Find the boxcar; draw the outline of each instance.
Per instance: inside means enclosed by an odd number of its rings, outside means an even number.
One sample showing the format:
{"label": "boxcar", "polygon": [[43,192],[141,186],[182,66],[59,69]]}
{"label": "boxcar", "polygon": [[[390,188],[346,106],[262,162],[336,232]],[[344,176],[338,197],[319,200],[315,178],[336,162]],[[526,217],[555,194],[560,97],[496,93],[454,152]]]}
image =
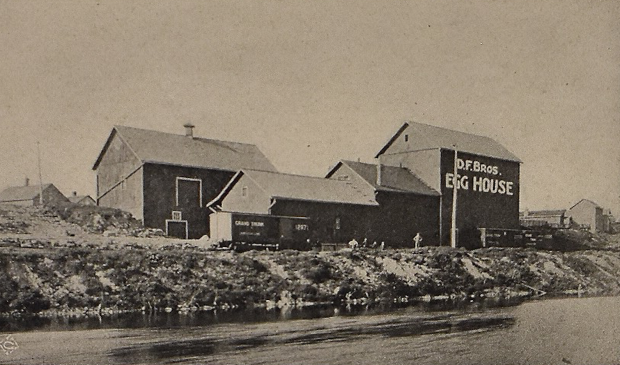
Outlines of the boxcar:
{"label": "boxcar", "polygon": [[310,219],[305,217],[294,217],[228,212],[217,212],[210,215],[211,239],[216,242],[222,247],[230,247],[237,250],[254,249],[283,249],[287,248],[300,249],[310,249],[310,239],[312,235]]}

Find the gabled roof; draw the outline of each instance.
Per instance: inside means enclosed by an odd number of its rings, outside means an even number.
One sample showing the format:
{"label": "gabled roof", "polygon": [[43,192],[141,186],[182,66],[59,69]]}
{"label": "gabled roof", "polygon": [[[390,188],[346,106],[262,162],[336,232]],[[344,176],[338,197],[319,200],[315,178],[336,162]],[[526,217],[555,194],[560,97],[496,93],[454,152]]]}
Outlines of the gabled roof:
{"label": "gabled roof", "polygon": [[438,196],[441,194],[430,187],[409,170],[405,168],[383,165],[381,165],[381,185],[377,185],[377,165],[359,162],[349,161],[342,160],[335,167],[330,170],[326,177],[329,178],[343,164],[349,167],[378,191],[384,191],[414,193],[424,195]]}
{"label": "gabled roof", "polygon": [[7,188],[0,193],[0,202],[23,201],[28,200],[32,200],[38,196],[41,190],[45,190],[53,184],[44,184],[42,185],[37,185],[21,186],[11,187]]}
{"label": "gabled roof", "polygon": [[142,163],[157,163],[173,165],[234,171],[245,168],[251,168],[270,171],[277,171],[271,163],[255,145],[242,143],[221,141],[215,140],[161,132],[124,126],[115,126],[93,166],[93,170],[96,170],[114,136],[118,135],[129,147]]}
{"label": "gabled roof", "polygon": [[374,157],[378,157],[384,153],[405,130],[409,136],[409,143],[411,146],[411,151],[430,149],[443,149],[454,150],[454,144],[458,151],[464,152],[511,161],[521,162],[521,160],[496,141],[488,137],[471,134],[415,122],[405,122]]}
{"label": "gabled roof", "polygon": [[74,196],[71,196],[67,197],[70,202],[73,203],[78,203],[85,199],[89,199],[93,201],[94,203],[94,199],[88,195],[78,195]]}
{"label": "gabled roof", "polygon": [[265,171],[250,170],[246,169],[238,172],[231,180],[219,195],[206,206],[210,206],[222,200],[234,186],[241,177],[245,175],[253,181],[272,198],[279,199],[301,200],[308,201],[361,205],[378,205],[373,195],[366,194],[348,182],[322,178]]}
{"label": "gabled roof", "polygon": [[568,209],[572,209],[578,205],[582,204],[583,203],[588,203],[595,207],[596,208],[601,208],[601,209],[603,208],[596,203],[591,200],[587,199],[581,199],[580,201],[575,204],[570,208]]}

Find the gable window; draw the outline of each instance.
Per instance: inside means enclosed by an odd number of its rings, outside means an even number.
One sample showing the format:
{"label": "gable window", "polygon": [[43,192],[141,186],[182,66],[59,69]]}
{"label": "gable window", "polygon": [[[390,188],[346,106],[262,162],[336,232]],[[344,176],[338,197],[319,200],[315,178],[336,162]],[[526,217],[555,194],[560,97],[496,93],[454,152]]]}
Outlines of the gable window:
{"label": "gable window", "polygon": [[337,180],[342,181],[348,181],[350,179],[348,175],[341,175],[339,176],[338,176]]}
{"label": "gable window", "polygon": [[180,211],[172,211],[172,220],[175,221],[181,221],[182,219],[182,212]]}
{"label": "gable window", "polygon": [[408,134],[405,134],[404,137],[405,142],[408,142],[409,138]]}
{"label": "gable window", "polygon": [[247,186],[243,186],[241,191],[242,197],[247,197],[248,195],[248,188]]}

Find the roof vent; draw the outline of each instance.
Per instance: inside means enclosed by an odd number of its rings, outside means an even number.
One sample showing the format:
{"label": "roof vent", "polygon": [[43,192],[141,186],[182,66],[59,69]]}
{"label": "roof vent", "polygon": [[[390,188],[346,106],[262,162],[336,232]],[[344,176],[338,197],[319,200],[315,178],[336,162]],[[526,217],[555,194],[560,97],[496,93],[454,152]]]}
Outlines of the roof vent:
{"label": "roof vent", "polygon": [[195,127],[194,125],[190,123],[187,123],[182,126],[185,128],[185,135],[190,138],[193,138],[193,130]]}

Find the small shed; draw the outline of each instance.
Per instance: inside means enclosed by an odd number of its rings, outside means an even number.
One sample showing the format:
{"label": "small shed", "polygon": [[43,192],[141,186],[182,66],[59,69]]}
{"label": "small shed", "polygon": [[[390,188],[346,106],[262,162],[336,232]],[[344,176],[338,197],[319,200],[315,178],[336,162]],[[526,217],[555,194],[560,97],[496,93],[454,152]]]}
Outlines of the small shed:
{"label": "small shed", "polygon": [[520,225],[527,227],[543,227],[543,226],[555,228],[566,228],[570,226],[570,219],[567,215],[565,210],[558,209],[560,210],[546,210],[532,211],[526,210],[520,213]]}
{"label": "small shed", "polygon": [[89,195],[77,195],[77,192],[74,191],[71,196],[68,197],[68,200],[72,203],[80,205],[95,206],[97,205],[95,200]]}

